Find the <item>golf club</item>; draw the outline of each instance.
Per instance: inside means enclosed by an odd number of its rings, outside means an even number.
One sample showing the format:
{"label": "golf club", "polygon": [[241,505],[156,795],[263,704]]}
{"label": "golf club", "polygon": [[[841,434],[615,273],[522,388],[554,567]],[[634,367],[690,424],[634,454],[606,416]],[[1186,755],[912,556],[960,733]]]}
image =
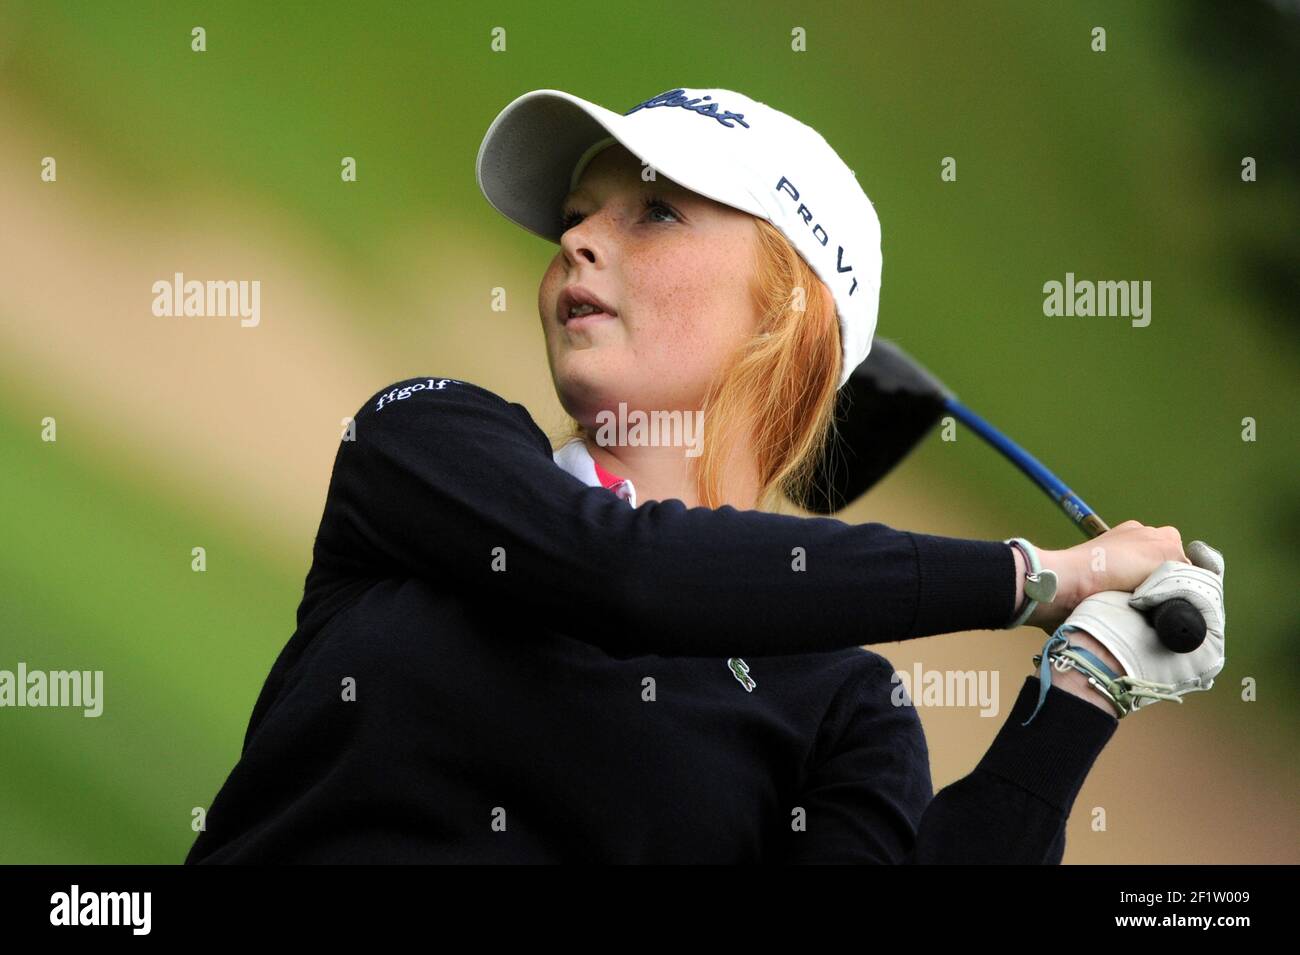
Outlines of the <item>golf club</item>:
{"label": "golf club", "polygon": [[[942,382],[891,341],[877,338],[866,360],[856,368],[839,397],[836,435],[818,467],[809,497],[797,503],[813,513],[830,514],[850,504],[878,482],[912,450],[945,413],[954,417],[989,443],[1032,479],[1090,539],[1110,529],[1100,516],[1040,462],[959,401]],[[1189,653],[1201,645],[1206,633],[1205,620],[1189,601],[1176,597],[1160,604],[1148,617],[1164,645],[1173,652]]]}

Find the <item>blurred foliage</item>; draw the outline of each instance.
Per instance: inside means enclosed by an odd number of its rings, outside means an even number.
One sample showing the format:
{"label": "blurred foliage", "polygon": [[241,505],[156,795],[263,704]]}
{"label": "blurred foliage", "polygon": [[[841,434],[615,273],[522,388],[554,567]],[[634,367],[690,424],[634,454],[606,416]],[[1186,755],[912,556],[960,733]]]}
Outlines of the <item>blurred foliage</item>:
{"label": "blurred foliage", "polygon": [[[294,224],[321,274],[344,275],[382,307],[357,317],[378,347],[412,358],[387,381],[429,370],[424,360],[466,315],[432,315],[403,296],[409,263],[392,255],[391,237],[438,224],[439,235],[491,250],[504,274],[540,275],[554,249],[497,216],[477,191],[473,158],[491,118],[516,95],[557,87],[621,110],[673,86],[733,88],[792,113],[820,130],[856,171],[883,220],[885,265],[880,330],[928,364],[968,403],[1053,468],[1112,524],[1134,517],[1207,540],[1227,555],[1232,639],[1222,689],[1194,705],[1224,731],[1256,731],[1235,695],[1242,676],[1255,676],[1275,706],[1276,734],[1295,735],[1292,583],[1300,569],[1300,505],[1295,464],[1297,259],[1297,14],[1284,3],[1195,3],[815,5],[805,9],[763,0],[737,18],[727,5],[386,4],[17,4],[0,11],[0,95],[60,131],[75,162],[95,165],[122,195],[237,201]],[[42,411],[6,364],[0,415],[5,538],[0,667],[113,667],[107,714],[0,712],[0,861],[179,862],[191,841],[188,807],[206,805],[234,763],[260,682],[290,632],[311,543],[272,525],[237,533],[229,515],[161,485],[137,455],[67,450],[55,457],[31,439]],[[935,506],[920,531],[945,533],[944,502],[957,492],[987,507],[987,539],[1022,534],[1055,548],[1077,540],[1053,507],[996,454],[965,435],[953,445],[930,439],[905,466],[907,478],[932,489]],[[1114,319],[1048,319],[1042,313],[1042,284],[1072,271],[1081,278],[1151,280],[1154,318],[1145,330]],[[220,569],[191,574],[187,544],[199,535],[229,556]],[[360,181],[338,188],[341,155],[360,156]],[[958,182],[940,183],[941,157],[957,157]],[[192,26],[206,27],[208,53],[189,52]],[[807,29],[808,53],[789,52],[791,27]],[[1244,155],[1259,160],[1259,182],[1240,181]],[[490,30],[507,28],[508,53],[490,52]],[[1108,29],[1106,53],[1089,50],[1091,28]],[[1240,440],[1245,416],[1258,420],[1259,441]],[[525,303],[536,288],[511,289]]]}

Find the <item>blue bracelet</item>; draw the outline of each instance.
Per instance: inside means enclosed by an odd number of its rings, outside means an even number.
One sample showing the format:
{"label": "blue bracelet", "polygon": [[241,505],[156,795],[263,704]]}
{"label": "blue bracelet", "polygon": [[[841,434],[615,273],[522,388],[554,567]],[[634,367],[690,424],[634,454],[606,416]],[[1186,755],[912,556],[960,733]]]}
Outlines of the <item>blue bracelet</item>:
{"label": "blue bracelet", "polygon": [[1027,565],[1024,588],[1025,604],[1022,610],[1005,629],[1016,629],[1025,623],[1040,602],[1051,602],[1055,597],[1058,584],[1057,576],[1052,570],[1043,570],[1035,546],[1024,538],[1015,537],[1002,542],[1019,548],[1024,555]]}
{"label": "blue bracelet", "polygon": [[[1098,657],[1086,649],[1069,643],[1066,634],[1081,628],[1064,622],[1047,640],[1040,655],[1035,655],[1034,662],[1040,665],[1039,675],[1040,693],[1037,704],[1029,717],[1020,726],[1027,726],[1038,713],[1046,699],[1052,684],[1049,667],[1055,666],[1058,670],[1077,669],[1089,678],[1089,683],[1106,697],[1119,711],[1117,718],[1121,718],[1131,710],[1122,700],[1115,697],[1114,686],[1121,678]],[[1097,683],[1096,676],[1061,652],[1067,650],[1085,660],[1108,685],[1105,689]]]}

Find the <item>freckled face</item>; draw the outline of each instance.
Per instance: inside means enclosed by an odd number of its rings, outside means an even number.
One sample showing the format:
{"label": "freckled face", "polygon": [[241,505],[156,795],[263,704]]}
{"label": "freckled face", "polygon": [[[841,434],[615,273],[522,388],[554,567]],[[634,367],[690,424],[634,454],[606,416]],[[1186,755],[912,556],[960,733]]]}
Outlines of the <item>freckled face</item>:
{"label": "freckled face", "polygon": [[[701,407],[710,380],[735,350],[756,331],[758,316],[752,285],[758,234],[751,215],[690,191],[658,174],[656,182],[641,181],[642,162],[620,144],[611,144],[590,162],[564,206],[566,231],[539,287],[539,307],[553,380],[565,411],[588,427],[595,427],[595,413],[626,401],[629,410],[693,410]],[[558,298],[566,285],[582,285],[618,314],[566,327],[558,310]]]}

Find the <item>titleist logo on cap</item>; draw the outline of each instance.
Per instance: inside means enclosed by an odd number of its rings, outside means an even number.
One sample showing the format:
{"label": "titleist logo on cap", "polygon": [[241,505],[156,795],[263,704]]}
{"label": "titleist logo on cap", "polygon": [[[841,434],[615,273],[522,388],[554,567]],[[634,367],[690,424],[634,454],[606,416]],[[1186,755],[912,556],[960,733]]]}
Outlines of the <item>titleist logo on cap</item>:
{"label": "titleist logo on cap", "polygon": [[745,121],[743,113],[736,113],[729,111],[719,112],[719,104],[711,102],[707,105],[700,105],[713,98],[707,95],[696,99],[688,99],[681,87],[657,95],[635,106],[623,115],[629,115],[641,109],[667,106],[684,108],[712,118],[728,128],[735,128],[734,124],[727,120],[734,120],[748,129],[750,125]]}

